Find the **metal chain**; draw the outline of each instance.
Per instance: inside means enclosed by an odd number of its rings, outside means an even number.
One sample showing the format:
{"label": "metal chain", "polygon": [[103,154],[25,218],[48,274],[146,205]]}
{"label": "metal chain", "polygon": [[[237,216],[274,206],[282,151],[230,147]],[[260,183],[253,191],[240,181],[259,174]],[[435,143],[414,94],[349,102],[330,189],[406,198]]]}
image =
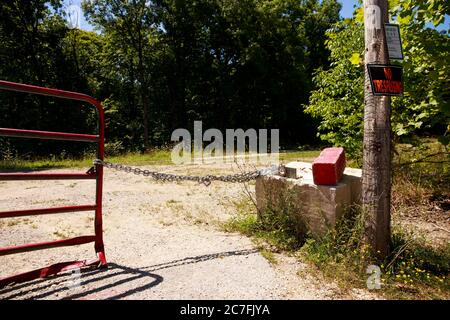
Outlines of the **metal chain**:
{"label": "metal chain", "polygon": [[94,160],[94,165],[100,165],[104,167],[137,175],[142,175],[146,177],[150,177],[158,181],[167,182],[194,181],[209,187],[212,181],[218,181],[234,183],[242,183],[254,180],[259,177],[274,174],[278,174],[283,173],[284,167],[275,165],[264,169],[230,175],[224,175],[220,176],[214,175],[199,176],[187,175],[180,175],[156,172],[119,164],[115,164],[98,159]]}

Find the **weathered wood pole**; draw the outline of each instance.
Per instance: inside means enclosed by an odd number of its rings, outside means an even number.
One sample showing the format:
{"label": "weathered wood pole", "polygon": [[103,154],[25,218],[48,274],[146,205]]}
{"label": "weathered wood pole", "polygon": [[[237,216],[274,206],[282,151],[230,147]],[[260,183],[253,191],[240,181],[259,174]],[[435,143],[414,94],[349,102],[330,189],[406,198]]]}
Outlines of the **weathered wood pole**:
{"label": "weathered wood pole", "polygon": [[[380,260],[389,253],[389,249],[391,234],[390,222],[391,178],[391,152],[390,97],[385,96],[381,97],[372,94],[368,70],[365,66],[365,100],[364,123],[363,162],[362,193],[362,202],[365,215],[365,241]],[[384,29],[384,23],[389,22],[387,0],[364,0],[365,28],[365,64],[371,63],[388,64],[389,61]]]}

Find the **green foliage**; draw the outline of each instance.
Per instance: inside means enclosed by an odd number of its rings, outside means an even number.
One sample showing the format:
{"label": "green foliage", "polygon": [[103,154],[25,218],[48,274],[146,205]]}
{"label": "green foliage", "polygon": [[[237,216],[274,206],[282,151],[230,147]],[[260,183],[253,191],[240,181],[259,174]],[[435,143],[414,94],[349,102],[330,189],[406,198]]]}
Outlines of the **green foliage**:
{"label": "green foliage", "polygon": [[448,63],[450,59],[450,41],[448,30],[440,32],[426,27],[426,23],[433,23],[435,27],[444,22],[444,15],[450,13],[450,7],[447,1],[440,0],[422,1],[401,0],[393,3],[392,13],[397,19],[400,24],[405,56],[403,63],[405,75],[405,96],[401,99],[393,99],[393,110],[399,110],[393,114],[394,130],[399,136],[408,134],[418,129],[437,128],[442,137],[448,131],[447,127],[450,123],[450,67]]}
{"label": "green foliage", "polygon": [[[441,23],[444,14],[449,12],[446,1],[423,1],[419,3],[408,1],[391,1],[392,8],[391,13],[400,23],[405,59],[401,64],[404,68],[405,96],[392,99],[392,128],[396,137],[402,137],[427,130],[443,137],[447,135],[450,121],[449,103],[450,73],[448,61],[450,60],[450,40],[446,31],[439,32],[426,26],[427,22]],[[306,109],[308,113],[321,120],[319,127],[320,137],[331,144],[345,147],[355,157],[361,154],[363,123],[364,46],[362,8],[355,11],[353,19],[348,19],[338,23],[327,34],[327,45],[331,53],[331,69],[319,69],[314,78],[316,89],[311,93],[310,102]],[[442,138],[442,142],[447,140]]]}
{"label": "green foliage", "polygon": [[345,216],[337,222],[336,226],[328,231],[323,237],[315,239],[313,238],[308,239],[300,251],[301,255],[324,271],[325,274],[331,272],[340,274],[349,281],[361,284],[364,277],[359,276],[365,273],[365,269],[372,260],[369,247],[363,243],[364,225],[364,214],[358,206],[347,210]]}
{"label": "green foliage", "polygon": [[83,7],[89,20],[102,31],[105,49],[102,53],[102,73],[111,82],[113,94],[108,97],[108,106],[112,105],[116,113],[121,119],[111,118],[106,132],[115,140],[118,132],[127,132],[130,140],[124,142],[130,150],[133,144],[137,150],[149,148],[149,119],[152,105],[151,100],[151,85],[152,71],[155,61],[154,57],[156,38],[156,29],[152,26],[155,22],[152,9],[145,0],[133,1],[118,1],[97,0],[83,2]]}
{"label": "green foliage", "polygon": [[294,251],[298,249],[304,242],[303,234],[299,229],[299,223],[292,209],[293,201],[289,200],[289,192],[286,191],[287,197],[283,199],[277,199],[281,201],[275,210],[275,205],[270,205],[263,211],[256,213],[254,205],[248,198],[244,198],[234,204],[237,210],[237,215],[225,223],[223,227],[226,232],[239,232],[248,236],[254,237],[258,242],[262,241],[281,250]]}
{"label": "green foliage", "polygon": [[[73,91],[79,91],[92,94],[95,75],[94,69],[98,64],[95,60],[96,52],[100,51],[98,37],[81,31],[70,30],[66,27],[61,10],[61,1],[7,1],[0,2],[0,79],[5,80],[58,88]],[[92,133],[96,131],[95,110],[76,102],[49,98],[9,92],[0,90],[0,127],[31,129],[50,131],[66,131]],[[86,152],[86,144],[79,144],[45,141],[16,140],[11,139],[8,147],[19,155],[36,156],[52,152],[57,153],[70,149],[73,156],[79,156]],[[0,148],[6,146],[0,143]]]}
{"label": "green foliage", "polygon": [[[381,263],[371,256],[369,248],[364,242],[365,217],[361,207],[356,205],[349,209],[336,225],[320,238],[307,237],[303,239],[298,238],[298,231],[295,227],[300,221],[291,213],[300,211],[291,209],[297,206],[294,199],[289,197],[289,192],[283,192],[276,206],[270,196],[268,210],[257,214],[251,201],[244,199],[236,203],[238,214],[225,224],[225,231],[236,231],[253,238],[258,244],[269,243],[272,251],[286,251],[315,266],[323,275],[338,282],[341,288],[366,288],[368,276],[366,272],[369,265],[376,264],[381,268],[381,290],[377,292],[389,298],[416,299],[448,299],[450,291],[448,275],[450,270],[450,247],[447,242],[442,245],[432,237],[425,239],[427,235],[403,225],[405,213],[409,213],[417,219],[418,224],[429,224],[429,211],[436,215],[443,214],[445,220],[445,211],[448,206],[448,163],[424,163],[420,162],[396,171],[393,182],[393,193],[392,208],[393,220],[391,254]],[[440,144],[435,140],[420,141],[420,147],[397,144],[401,157],[395,161],[403,163],[422,159],[434,161],[436,157],[427,157],[431,154],[441,154],[437,159],[448,159],[448,155]],[[430,174],[434,177],[430,180],[424,176]],[[442,206],[442,210],[438,210],[436,206]]]}
{"label": "green foliage", "polygon": [[[381,272],[381,293],[393,298],[407,298],[412,299],[433,298],[444,299],[448,298],[449,287],[448,276],[450,269],[450,246],[438,247],[433,247],[429,244],[425,240],[395,224],[392,236],[391,253],[380,266]],[[374,264],[375,259],[370,255],[369,248],[361,242],[364,230],[364,223],[363,214],[359,208],[355,208],[354,213],[338,222],[335,228],[331,230],[321,239],[308,239],[300,251],[301,256],[319,268],[325,276],[338,280],[343,287],[366,287],[367,276],[366,269],[369,265]]]}
{"label": "green foliage", "polygon": [[403,24],[408,24],[414,27],[423,28],[427,22],[431,22],[435,27],[443,23],[445,19],[445,15],[448,15],[450,11],[450,4],[445,0],[391,0],[389,2],[390,8],[393,14],[398,15],[398,21]]}
{"label": "green foliage", "polygon": [[320,138],[336,146],[345,146],[348,153],[357,158],[360,149],[363,133],[362,129],[364,101],[363,83],[364,73],[360,64],[354,62],[359,61],[364,49],[364,38],[362,25],[344,21],[328,32],[327,46],[330,50],[332,62],[330,69],[319,69],[313,79],[317,89],[311,93],[309,105],[304,110],[313,116],[321,119],[319,127]]}
{"label": "green foliage", "polygon": [[[258,238],[266,240],[270,244],[282,250],[293,251],[299,248],[303,243],[304,239],[303,234],[298,231],[298,221],[292,215],[292,213],[286,210],[290,210],[287,207],[282,210],[277,210],[273,208],[269,208],[269,209],[260,213],[256,228],[256,232],[253,234]],[[291,202],[285,202],[288,204]]]}
{"label": "green foliage", "polygon": [[[325,31],[339,19],[340,5],[334,0],[321,1],[315,0],[289,1],[251,0],[240,1],[228,0],[185,1],[181,0],[133,1],[96,0],[82,2],[86,18],[95,27],[96,33],[70,29],[66,26],[61,1],[21,1],[5,0],[0,5],[0,78],[7,80],[82,92],[91,95],[104,102],[106,113],[106,138],[109,145],[120,143],[126,151],[142,151],[152,146],[163,146],[169,144],[172,130],[181,127],[190,129],[194,120],[203,120],[205,127],[225,128],[282,128],[281,144],[314,143],[315,123],[298,106],[307,102],[311,88],[311,74],[317,67],[328,66],[329,52],[325,45]],[[0,98],[1,126],[59,131],[88,132],[96,131],[95,113],[88,111],[79,112],[79,104],[69,102],[63,107],[59,101],[20,94],[11,94],[1,91]],[[57,145],[11,141],[9,148],[21,155],[30,152],[36,156],[47,153]],[[79,157],[85,152],[84,146],[71,147],[66,143],[55,150],[69,150]],[[29,116],[23,117],[21,113],[25,108]]]}
{"label": "green foliage", "polygon": [[393,286],[401,287],[405,291],[409,291],[415,294],[419,293],[419,289],[423,286],[428,286],[435,287],[445,292],[450,290],[450,285],[448,277],[450,270],[450,246],[448,243],[446,246],[437,248],[431,246],[422,238],[416,236],[412,233],[404,230],[398,226],[393,230],[392,245],[393,249],[391,254],[381,266],[383,276],[382,280],[385,286],[389,289]]}
{"label": "green foliage", "polygon": [[[330,144],[345,146],[356,159],[361,150],[363,98],[363,53],[362,10],[356,10],[354,19],[347,19],[338,23],[340,6],[337,1],[301,0],[189,1],[171,0],[143,1],[116,1],[106,0],[84,1],[86,17],[98,31],[70,30],[65,24],[61,1],[19,1],[5,0],[0,5],[0,75],[2,79],[83,92],[104,101],[106,112],[106,138],[110,145],[120,145],[124,150],[140,152],[152,146],[166,146],[174,129],[181,127],[190,129],[194,120],[203,120],[205,127],[225,128],[281,128],[281,145],[305,143],[315,145],[314,135],[319,127],[320,138]],[[427,131],[440,134],[443,143],[448,143],[449,105],[449,39],[447,33],[428,28],[427,23],[440,24],[449,5],[443,0],[428,1],[390,0],[392,15],[400,22],[406,57],[404,63],[406,91],[403,98],[393,99],[393,129],[398,138]],[[59,100],[9,93],[0,92],[0,126],[58,131],[93,132],[96,128],[95,113],[88,107],[79,112],[80,104],[69,102],[62,106]],[[85,145],[58,144],[10,140],[8,149],[21,156],[29,152],[38,156],[53,151],[69,150],[76,156],[82,156],[87,150]],[[21,113],[27,109],[27,118]]]}

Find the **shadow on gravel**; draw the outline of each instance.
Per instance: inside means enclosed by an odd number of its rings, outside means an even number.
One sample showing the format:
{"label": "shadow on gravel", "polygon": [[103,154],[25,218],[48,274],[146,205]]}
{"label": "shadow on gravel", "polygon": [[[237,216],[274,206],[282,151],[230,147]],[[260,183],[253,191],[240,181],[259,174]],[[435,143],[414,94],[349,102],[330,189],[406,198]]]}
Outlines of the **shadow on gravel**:
{"label": "shadow on gravel", "polygon": [[0,288],[0,300],[19,299],[28,299],[32,300],[39,299],[104,299],[108,300],[121,299],[152,288],[164,281],[163,277],[152,272],[160,270],[198,263],[220,258],[235,256],[249,255],[259,252],[255,249],[231,251],[185,258],[151,266],[134,268],[124,266],[113,263],[109,263],[107,268],[101,269],[85,269],[81,271],[80,278],[80,282],[74,285],[74,278],[73,273],[66,273],[45,279],[40,279],[20,284],[9,286],[4,288]]}
{"label": "shadow on gravel", "polygon": [[243,256],[253,254],[259,251],[256,249],[247,249],[245,250],[231,251],[219,253],[203,255],[199,256],[191,257],[187,257],[182,259],[176,260],[169,262],[150,266],[142,268],[142,270],[148,269],[149,272],[175,267],[191,264],[193,264],[215,259],[228,257],[231,256]]}

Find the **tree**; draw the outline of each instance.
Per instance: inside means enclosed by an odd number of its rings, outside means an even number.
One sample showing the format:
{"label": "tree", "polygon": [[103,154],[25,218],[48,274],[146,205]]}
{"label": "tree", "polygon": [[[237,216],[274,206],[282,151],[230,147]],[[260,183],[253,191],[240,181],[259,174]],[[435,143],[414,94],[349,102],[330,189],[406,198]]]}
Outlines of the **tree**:
{"label": "tree", "polygon": [[167,115],[176,127],[190,127],[194,120],[203,120],[206,126],[222,129],[229,127],[251,127],[282,128],[282,139],[285,144],[302,142],[308,143],[315,130],[314,124],[299,106],[307,101],[311,86],[310,71],[327,62],[328,51],[323,49],[324,31],[339,19],[339,4],[335,1],[268,1],[264,0],[226,1],[187,1],[161,0],[155,2],[155,12],[163,30],[159,37],[164,48],[163,59],[158,65],[165,68],[169,104]]}
{"label": "tree", "polygon": [[364,61],[365,69],[364,94],[364,128],[363,151],[362,192],[362,206],[365,216],[365,229],[364,238],[365,242],[376,256],[383,259],[389,254],[391,237],[391,179],[392,175],[391,168],[391,99],[387,96],[375,96],[372,91],[367,65],[373,63],[390,64],[386,38],[383,25],[389,22],[388,4],[387,0],[364,0],[365,25],[365,57]]}
{"label": "tree", "polygon": [[318,128],[320,138],[332,145],[343,146],[353,159],[361,159],[362,155],[364,96],[363,92],[364,70],[361,65],[362,61],[361,56],[364,51],[364,34],[362,24],[353,19],[348,19],[337,24],[327,32],[327,39],[326,44],[331,53],[330,57],[331,61],[330,69],[318,68],[315,73],[313,79],[316,89],[311,92],[309,103],[304,110],[320,121]]}
{"label": "tree", "polygon": [[[190,128],[195,120],[203,120],[205,127],[225,128],[281,128],[283,144],[313,143],[316,125],[300,106],[307,102],[312,87],[311,74],[317,67],[328,68],[329,49],[324,46],[325,32],[333,23],[339,20],[339,3],[334,0],[242,0],[153,0],[102,0],[84,1],[83,5],[87,18],[96,28],[96,33],[67,28],[60,1],[7,1],[0,5],[2,17],[0,35],[2,40],[0,70],[4,79],[82,92],[93,95],[104,102],[107,117],[106,128],[107,143],[117,150],[145,151],[149,146],[160,146],[169,143],[172,130],[179,127]],[[62,115],[48,110],[38,117],[39,110],[27,107],[33,116],[19,121],[23,127],[40,127],[46,129]],[[72,107],[66,125],[84,131],[92,130],[93,122],[75,114],[80,109]],[[9,112],[3,120],[4,126],[16,126],[17,114]],[[47,100],[32,97],[26,103],[37,107],[49,107]],[[8,98],[3,107],[15,108],[22,101],[13,100],[12,95],[3,95]],[[60,120],[55,124],[64,126]]]}
{"label": "tree", "polygon": [[[77,71],[73,58],[67,54],[68,50],[67,38],[69,31],[62,16],[60,1],[13,1],[7,0],[0,3],[0,79],[68,90],[78,90],[90,93],[81,73]],[[90,116],[79,112],[80,107],[74,107],[77,103],[67,102],[62,106],[60,100],[50,99],[46,97],[12,93],[2,91],[0,98],[0,127],[21,128],[55,131],[65,131],[70,130],[82,132],[92,131],[95,126],[86,119]],[[20,154],[25,153],[32,155],[48,154],[50,149],[57,153],[62,153],[70,146],[74,154],[81,154],[85,147],[62,142],[18,140],[11,139],[6,142],[9,149]]]}
{"label": "tree", "polygon": [[[405,93],[403,97],[392,98],[392,120],[393,140],[397,141],[403,137],[422,133],[426,131],[438,135],[444,144],[448,144],[450,116],[449,93],[450,72],[448,63],[450,56],[450,41],[448,31],[439,31],[429,26],[426,22],[440,22],[449,11],[444,1],[434,1],[426,15],[423,7],[407,6],[408,1],[391,1],[391,14],[400,24],[405,59],[401,64],[404,68]],[[327,46],[331,53],[331,68],[327,70],[319,67],[314,77],[315,90],[313,90],[306,111],[320,120],[319,135],[321,139],[333,145],[344,146],[353,158],[360,159],[362,154],[363,92],[363,69],[362,58],[364,50],[363,45],[363,13],[362,8],[357,8],[352,18],[338,23],[327,32]]]}
{"label": "tree", "polygon": [[86,16],[92,23],[100,28],[106,36],[113,53],[119,53],[119,57],[115,59],[119,66],[123,64],[127,65],[127,76],[130,76],[129,81],[137,83],[138,101],[142,111],[143,143],[145,148],[150,147],[149,138],[149,124],[150,94],[150,78],[151,72],[147,57],[151,54],[151,48],[152,38],[156,30],[154,23],[153,14],[151,8],[146,0],[121,1],[117,0],[96,0],[83,2],[83,7],[86,12]]}

